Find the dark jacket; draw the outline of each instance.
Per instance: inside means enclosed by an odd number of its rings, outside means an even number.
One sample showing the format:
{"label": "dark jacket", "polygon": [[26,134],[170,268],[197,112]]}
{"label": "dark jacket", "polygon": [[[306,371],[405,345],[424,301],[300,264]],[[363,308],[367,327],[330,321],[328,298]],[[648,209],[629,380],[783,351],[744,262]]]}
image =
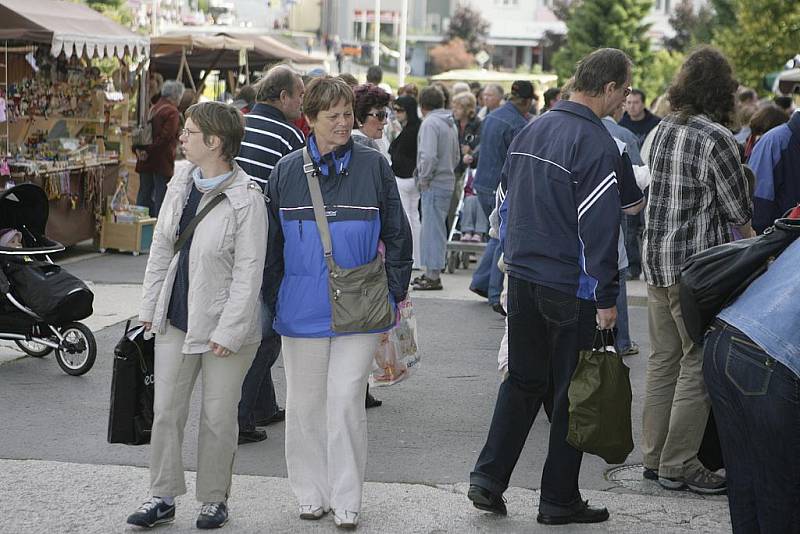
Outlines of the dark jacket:
{"label": "dark jacket", "polygon": [[141,172],[157,174],[170,179],[174,173],[174,165],[179,133],[181,127],[180,114],[177,107],[168,99],[161,97],[151,110],[152,122],[153,143],[143,148],[147,155],[145,159],[137,159],[136,172]]}
{"label": "dark jacket", "polygon": [[[313,134],[307,145],[320,173],[320,185],[329,223],[334,260],[342,268],[351,268],[372,262],[378,253],[378,241],[383,241],[385,248],[385,262],[390,298],[394,304],[405,298],[410,280],[412,261],[412,245],[410,228],[402,206],[394,176],[386,160],[379,152],[351,141],[335,152],[319,156]],[[328,273],[303,166],[303,152],[297,151],[280,159],[269,180],[269,213],[270,219],[266,269],[263,290],[265,301],[275,315],[274,328],[280,335],[315,338],[335,336],[331,326],[331,308],[328,293]]]}
{"label": "dark jacket", "polygon": [[774,220],[781,217],[786,211],[800,203],[800,112],[795,111],[788,123],[779,126],[767,132],[756,143],[748,163],[756,175],[756,184],[754,196],[753,227],[759,233],[773,224]]}
{"label": "dark jacket", "polygon": [[407,122],[399,135],[390,143],[389,152],[392,163],[392,169],[396,177],[401,178],[412,178],[416,167],[417,151],[417,140],[421,122],[418,116],[417,109],[417,102],[413,97],[407,96],[403,96],[396,99],[395,104],[404,108],[407,116]]}
{"label": "dark jacket", "polygon": [[494,194],[500,181],[500,174],[503,167],[508,149],[517,133],[525,127],[527,120],[511,102],[507,102],[487,115],[482,124],[481,131],[482,142],[480,159],[473,184],[473,188],[477,191],[486,194]]}
{"label": "dark jacket", "polygon": [[249,114],[245,116],[246,125],[244,137],[236,160],[244,171],[265,187],[272,170],[280,158],[304,146],[305,139],[302,133],[293,125],[288,122],[284,114],[276,107],[263,103],[257,103]]}
{"label": "dark jacket", "polygon": [[662,119],[654,114],[649,110],[645,108],[645,114],[644,118],[638,121],[634,121],[627,112],[624,113],[618,124],[634,133],[639,141],[639,148],[643,145],[644,141],[651,130],[657,126]]}
{"label": "dark jacket", "polygon": [[618,243],[621,209],[641,202],[642,194],[635,184],[622,179],[626,175],[617,145],[600,120],[588,107],[570,101],[560,101],[551,110],[523,129],[511,144],[502,174],[501,191],[506,193],[501,210],[504,257],[508,273],[512,276],[551,288],[584,300],[595,301],[600,309],[615,306],[618,291]]}
{"label": "dark jacket", "polygon": [[[456,120],[456,125],[459,131],[459,146],[468,145],[471,149],[471,153],[473,160],[469,167],[475,169],[478,164],[478,152],[480,140],[481,124],[481,120],[476,116],[471,119],[463,128],[460,122]],[[463,162],[463,150],[461,154],[462,158],[455,170],[457,176],[464,173],[467,167]]]}

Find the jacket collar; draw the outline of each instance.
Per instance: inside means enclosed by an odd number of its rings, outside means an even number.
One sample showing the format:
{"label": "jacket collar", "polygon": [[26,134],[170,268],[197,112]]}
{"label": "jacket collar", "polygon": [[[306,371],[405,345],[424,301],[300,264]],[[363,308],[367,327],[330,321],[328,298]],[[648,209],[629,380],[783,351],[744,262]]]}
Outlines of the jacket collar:
{"label": "jacket collar", "polygon": [[562,111],[582,118],[594,123],[599,126],[604,128],[603,124],[601,121],[593,111],[585,105],[570,101],[560,100],[552,109],[552,111]]}
{"label": "jacket collar", "polygon": [[254,105],[249,114],[259,115],[281,121],[285,123],[289,123],[289,121],[281,110],[269,104],[261,102]]}
{"label": "jacket collar", "polygon": [[800,136],[800,109],[794,111],[788,122],[788,126],[794,135]]}

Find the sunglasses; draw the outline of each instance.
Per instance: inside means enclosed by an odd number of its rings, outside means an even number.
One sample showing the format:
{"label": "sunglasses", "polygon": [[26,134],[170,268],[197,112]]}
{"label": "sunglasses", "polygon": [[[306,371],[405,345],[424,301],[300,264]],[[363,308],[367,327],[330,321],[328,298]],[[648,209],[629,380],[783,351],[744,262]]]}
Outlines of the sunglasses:
{"label": "sunglasses", "polygon": [[632,88],[629,86],[630,87],[626,87],[624,91],[624,95],[625,97],[629,96],[632,92]]}
{"label": "sunglasses", "polygon": [[374,117],[380,121],[386,120],[387,116],[387,112],[385,111],[379,111],[375,112],[370,112],[366,115]]}
{"label": "sunglasses", "polygon": [[406,111],[404,108],[400,107],[396,107],[392,109],[397,113],[405,113]]}

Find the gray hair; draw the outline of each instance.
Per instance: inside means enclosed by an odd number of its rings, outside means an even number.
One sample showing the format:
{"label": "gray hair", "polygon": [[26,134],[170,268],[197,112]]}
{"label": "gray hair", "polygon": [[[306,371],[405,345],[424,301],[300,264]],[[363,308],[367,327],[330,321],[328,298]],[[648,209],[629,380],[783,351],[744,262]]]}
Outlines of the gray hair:
{"label": "gray hair", "polygon": [[264,75],[254,86],[257,102],[266,102],[280,100],[281,94],[285,90],[289,96],[294,96],[297,82],[302,80],[299,74],[286,65],[277,65],[267,71]]}
{"label": "gray hair", "polygon": [[172,100],[177,103],[180,102],[182,96],[184,91],[184,86],[182,82],[175,80],[169,80],[165,82],[161,88],[161,96]]}
{"label": "gray hair", "polygon": [[501,100],[505,95],[505,91],[504,89],[501,85],[497,84],[489,84],[484,88],[484,92],[487,90],[491,90],[495,92]]}
{"label": "gray hair", "polygon": [[590,96],[596,96],[600,94],[608,83],[613,82],[619,87],[627,82],[633,64],[630,58],[620,50],[612,48],[601,48],[589,54],[580,60],[577,66],[572,87],[572,92],[585,93]]}
{"label": "gray hair", "polygon": [[453,84],[452,92],[454,96],[455,95],[465,92],[470,92],[470,88],[468,83],[459,81]]}

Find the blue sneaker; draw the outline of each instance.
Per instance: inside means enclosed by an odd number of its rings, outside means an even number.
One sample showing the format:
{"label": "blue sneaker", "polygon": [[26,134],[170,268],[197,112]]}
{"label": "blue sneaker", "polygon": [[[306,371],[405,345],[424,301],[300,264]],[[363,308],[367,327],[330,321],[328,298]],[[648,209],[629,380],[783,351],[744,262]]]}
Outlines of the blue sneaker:
{"label": "blue sneaker", "polygon": [[130,515],[127,519],[127,523],[133,525],[147,528],[151,528],[157,525],[174,521],[175,517],[175,504],[169,505],[164,502],[160,497],[151,497],[141,505],[137,511]]}
{"label": "blue sneaker", "polygon": [[199,529],[212,529],[222,527],[228,520],[228,512],[226,503],[222,502],[216,502],[212,503],[204,503],[198,516],[196,523],[196,527]]}

